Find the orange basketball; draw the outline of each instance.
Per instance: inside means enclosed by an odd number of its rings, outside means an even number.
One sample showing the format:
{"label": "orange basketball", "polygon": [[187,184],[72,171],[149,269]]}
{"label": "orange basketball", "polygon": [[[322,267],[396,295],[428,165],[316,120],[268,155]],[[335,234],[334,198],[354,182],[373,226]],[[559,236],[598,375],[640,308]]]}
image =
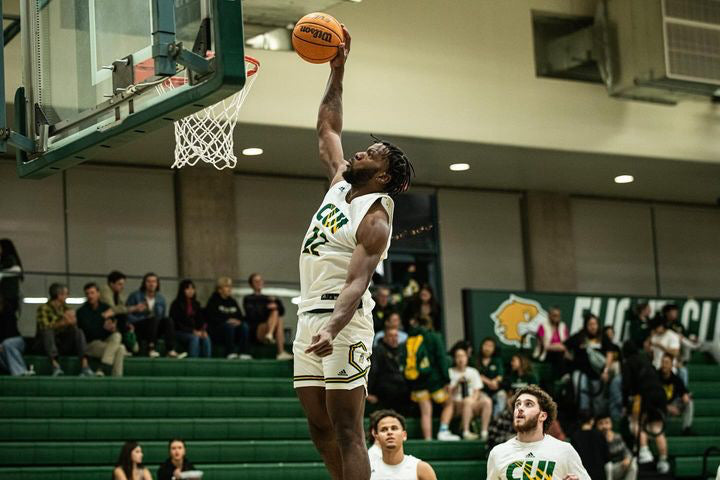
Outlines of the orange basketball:
{"label": "orange basketball", "polygon": [[297,23],[294,28],[292,36],[292,45],[300,57],[306,61],[317,64],[327,62],[333,59],[337,53],[337,47],[343,40],[343,32],[340,23],[333,17],[325,13],[315,12],[304,16]]}

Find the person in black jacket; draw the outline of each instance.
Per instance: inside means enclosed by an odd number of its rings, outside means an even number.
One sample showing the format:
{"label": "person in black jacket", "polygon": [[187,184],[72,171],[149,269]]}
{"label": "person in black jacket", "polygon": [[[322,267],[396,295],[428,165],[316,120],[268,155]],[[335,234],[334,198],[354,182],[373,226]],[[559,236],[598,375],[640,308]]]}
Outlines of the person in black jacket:
{"label": "person in black jacket", "polygon": [[408,406],[409,390],[403,374],[403,347],[400,346],[398,336],[398,327],[386,327],[384,336],[373,349],[371,360],[371,367],[368,380],[368,392],[367,401],[372,404],[379,404],[380,408],[389,408],[402,412],[407,412]]}
{"label": "person in black jacket", "polygon": [[217,289],[210,298],[205,308],[205,316],[208,326],[208,330],[213,343],[220,343],[224,345],[227,359],[251,359],[249,352],[249,324],[244,320],[238,303],[232,296],[232,280],[228,277],[220,277],[217,283]]}
{"label": "person in black jacket", "polygon": [[603,433],[593,428],[594,424],[594,420],[588,411],[584,410],[579,412],[579,417],[580,427],[575,433],[571,435],[571,443],[580,457],[583,465],[586,469],[592,480],[606,480],[607,477],[606,472],[613,466],[610,462],[610,457],[608,444]]}
{"label": "person in black jacket", "polygon": [[164,463],[162,463],[157,472],[157,480],[179,480],[181,472],[195,470],[195,468],[191,462],[186,458],[186,449],[185,442],[181,439],[176,438],[169,441],[169,456]]}
{"label": "person in black jacket", "polygon": [[243,306],[251,334],[256,340],[277,345],[277,360],[290,360],[294,357],[285,351],[284,346],[285,342],[283,318],[285,311],[284,307],[279,298],[262,294],[262,289],[264,285],[264,278],[258,273],[252,273],[247,280],[253,290],[252,294],[244,297]]}
{"label": "person in black jacket", "polygon": [[201,307],[199,303],[196,299],[196,289],[192,280],[185,279],[180,282],[175,300],[172,302],[169,313],[170,317],[174,324],[175,334],[177,341],[186,344],[189,357],[211,357],[211,341],[207,331]]}

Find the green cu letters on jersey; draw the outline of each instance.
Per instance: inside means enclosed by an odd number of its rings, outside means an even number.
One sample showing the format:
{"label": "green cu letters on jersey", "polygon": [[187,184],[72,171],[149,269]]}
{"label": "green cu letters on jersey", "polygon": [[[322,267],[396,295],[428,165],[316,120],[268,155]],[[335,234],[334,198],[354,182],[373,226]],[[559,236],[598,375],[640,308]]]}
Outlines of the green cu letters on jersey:
{"label": "green cu letters on jersey", "polygon": [[[552,480],[556,462],[552,461],[527,459],[525,460],[519,460],[508,465],[506,472],[506,480]],[[513,473],[517,468],[522,468],[522,476],[518,477],[514,476]],[[533,475],[533,467],[535,465],[535,471]]]}
{"label": "green cu letters on jersey", "polygon": [[[332,203],[329,203],[320,208],[315,217],[325,227],[329,229],[332,234],[336,232],[349,222],[348,218]],[[314,227],[312,232],[306,239],[303,246],[302,253],[312,254],[318,256],[317,248],[328,241],[326,235],[318,227]]]}

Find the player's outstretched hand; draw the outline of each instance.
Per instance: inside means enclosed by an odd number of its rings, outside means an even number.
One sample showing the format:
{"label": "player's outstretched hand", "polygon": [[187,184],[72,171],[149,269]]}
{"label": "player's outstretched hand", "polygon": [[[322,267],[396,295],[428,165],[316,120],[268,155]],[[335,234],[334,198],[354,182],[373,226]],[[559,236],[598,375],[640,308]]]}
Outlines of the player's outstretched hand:
{"label": "player's outstretched hand", "polygon": [[333,349],[332,343],[333,339],[332,335],[326,330],[322,329],[324,330],[320,330],[318,334],[312,337],[312,344],[304,351],[308,354],[313,353],[320,357],[328,356],[332,353]]}
{"label": "player's outstretched hand", "polygon": [[342,27],[344,38],[343,42],[338,45],[338,54],[331,60],[330,64],[331,68],[343,68],[349,54],[351,42],[351,37],[349,33],[344,24],[343,23]]}

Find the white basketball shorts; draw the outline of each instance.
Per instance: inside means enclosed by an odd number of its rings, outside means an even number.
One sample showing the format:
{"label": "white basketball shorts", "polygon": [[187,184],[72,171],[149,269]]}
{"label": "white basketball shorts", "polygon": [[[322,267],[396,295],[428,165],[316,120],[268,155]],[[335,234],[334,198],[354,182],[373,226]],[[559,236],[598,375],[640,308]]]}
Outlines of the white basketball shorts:
{"label": "white basketball shorts", "polygon": [[371,314],[365,315],[362,310],[358,310],[346,326],[333,341],[333,353],[322,358],[313,353],[308,354],[304,351],[311,345],[313,336],[329,321],[332,313],[314,313],[308,312],[299,314],[295,340],[293,344],[294,366],[294,388],[317,386],[327,389],[350,390],[362,385],[367,391],[367,377],[370,367],[370,359],[374,334]]}

